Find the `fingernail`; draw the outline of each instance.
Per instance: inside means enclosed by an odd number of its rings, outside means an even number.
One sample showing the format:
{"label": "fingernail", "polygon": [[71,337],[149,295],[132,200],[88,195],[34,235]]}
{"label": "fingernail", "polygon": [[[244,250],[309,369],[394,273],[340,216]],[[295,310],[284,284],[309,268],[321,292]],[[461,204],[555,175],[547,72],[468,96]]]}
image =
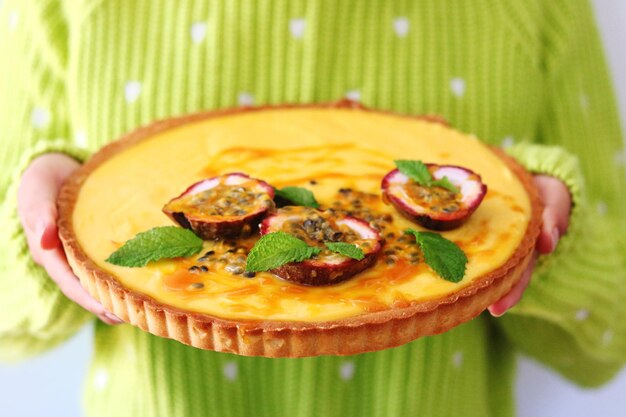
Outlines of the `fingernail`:
{"label": "fingernail", "polygon": [[123,323],[123,320],[122,320],[113,314],[108,312],[105,312],[104,315],[105,316],[110,320],[114,322],[121,323]]}
{"label": "fingernail", "polygon": [[559,232],[557,228],[553,228],[552,231],[552,250],[553,252],[556,248],[558,244],[559,238]]}
{"label": "fingernail", "polygon": [[499,313],[494,312],[491,308],[488,308],[489,313],[494,317],[497,318],[503,316],[506,312],[506,310]]}

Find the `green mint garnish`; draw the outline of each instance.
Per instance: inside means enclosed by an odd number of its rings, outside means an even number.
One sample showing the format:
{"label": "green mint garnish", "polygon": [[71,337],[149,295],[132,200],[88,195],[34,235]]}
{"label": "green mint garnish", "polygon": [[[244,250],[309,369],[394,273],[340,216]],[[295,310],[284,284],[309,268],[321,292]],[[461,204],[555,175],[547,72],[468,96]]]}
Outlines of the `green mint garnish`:
{"label": "green mint garnish", "polygon": [[364,259],[364,254],[362,250],[356,245],[343,242],[325,242],[325,246],[330,250],[341,255],[349,257],[353,259],[360,260]]}
{"label": "green mint garnish", "polygon": [[454,193],[459,193],[460,190],[455,185],[450,182],[447,176],[444,176],[444,177],[438,180],[434,180],[432,183],[433,186],[439,186],[448,190]]}
{"label": "green mint garnish", "polygon": [[267,271],[291,262],[300,262],[310,258],[320,253],[321,249],[309,246],[307,243],[285,232],[278,231],[265,235],[259,239],[251,250],[247,258],[246,271],[255,272]]}
{"label": "green mint garnish", "polygon": [[281,189],[275,188],[275,195],[280,198],[288,201],[294,204],[299,206],[303,206],[315,208],[319,208],[319,204],[316,200],[313,193],[309,190],[301,187],[289,186]]}
{"label": "green mint garnish", "polygon": [[458,193],[459,189],[451,183],[447,177],[438,180],[434,180],[430,172],[425,164],[418,160],[394,160],[395,164],[399,171],[409,177],[420,185],[427,187],[438,186],[446,189],[454,193]]}
{"label": "green mint garnish", "polygon": [[138,234],[110,255],[105,261],[115,265],[130,267],[140,267],[144,266],[150,262],[167,258],[186,257],[194,255],[200,252],[203,246],[203,240],[195,235],[192,231],[178,227],[172,226],[166,226],[164,227],[156,227],[144,232]]}
{"label": "green mint garnish", "polygon": [[453,242],[436,233],[428,232],[420,232],[412,229],[408,229],[403,233],[415,235],[414,236],[423,253],[425,261],[438,275],[447,280],[455,283],[461,281],[465,274],[466,265],[468,261],[464,252]]}

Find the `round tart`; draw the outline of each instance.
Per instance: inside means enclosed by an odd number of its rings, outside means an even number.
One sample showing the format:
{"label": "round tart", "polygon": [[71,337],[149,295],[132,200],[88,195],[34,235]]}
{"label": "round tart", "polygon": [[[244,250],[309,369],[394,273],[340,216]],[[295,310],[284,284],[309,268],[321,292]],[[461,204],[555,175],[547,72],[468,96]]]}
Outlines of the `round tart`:
{"label": "round tart", "polygon": [[[432,119],[409,117],[367,110],[347,102],[337,105],[269,107],[212,112],[163,121],[135,131],[99,151],[66,182],[59,197],[59,232],[70,264],[86,289],[116,316],[151,333],[200,348],[252,356],[283,357],[355,354],[398,346],[420,337],[441,333],[471,319],[508,292],[519,279],[532,254],[539,231],[542,208],[530,175],[504,153]],[[158,226],[172,226],[172,221],[161,211],[164,205],[192,183],[239,171],[277,187],[304,187],[313,192],[322,209],[363,220],[380,233],[382,246],[372,265],[339,283],[325,286],[311,286],[285,280],[269,272],[248,273],[244,271],[246,255],[259,236],[204,241],[201,254],[186,258],[164,259],[135,269],[106,263],[110,254],[139,233]],[[463,249],[469,261],[462,280],[457,283],[443,280],[423,260],[418,248],[403,231],[407,229],[425,230],[383,200],[380,188],[382,178],[393,169],[395,159],[417,159],[431,164],[464,166],[481,177],[488,190],[481,204],[461,226],[440,234]]]}

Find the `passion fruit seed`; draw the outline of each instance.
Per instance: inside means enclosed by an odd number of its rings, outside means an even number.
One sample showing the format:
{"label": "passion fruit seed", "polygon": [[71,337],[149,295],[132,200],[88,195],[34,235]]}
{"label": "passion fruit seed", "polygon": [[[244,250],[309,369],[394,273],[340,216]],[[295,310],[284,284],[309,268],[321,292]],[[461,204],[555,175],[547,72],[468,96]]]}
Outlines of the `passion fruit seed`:
{"label": "passion fruit seed", "polygon": [[457,227],[464,223],[477,208],[486,194],[487,188],[483,183],[479,175],[468,169],[462,167],[449,165],[423,164],[418,161],[395,161],[400,162],[421,164],[419,170],[415,167],[408,169],[408,167],[392,170],[383,178],[382,183],[383,200],[390,203],[404,216],[410,220],[424,227],[435,230],[449,230]]}
{"label": "passion fruit seed", "polygon": [[190,288],[195,289],[200,289],[204,288],[205,285],[203,283],[197,282],[189,285]]}
{"label": "passion fruit seed", "polygon": [[[311,254],[303,260],[295,262],[288,262],[270,271],[284,279],[306,285],[330,285],[347,279],[373,265],[381,248],[381,239],[376,230],[369,226],[367,222],[347,215],[343,210],[330,210],[323,211],[306,207],[293,207],[287,210],[280,209],[263,221],[260,228],[262,236],[277,232],[286,233],[303,241],[311,248],[319,248],[317,256]],[[356,246],[362,254],[362,258],[354,258],[350,255],[344,254],[333,245],[326,246],[331,243],[343,243]],[[348,194],[347,188],[343,193]]]}
{"label": "passion fruit seed", "polygon": [[269,184],[240,173],[232,173],[200,181],[192,185],[179,196],[169,201],[163,208],[163,212],[180,225],[193,230],[197,235],[205,240],[216,240],[230,238],[237,238],[250,235],[270,209],[274,209],[274,190]]}

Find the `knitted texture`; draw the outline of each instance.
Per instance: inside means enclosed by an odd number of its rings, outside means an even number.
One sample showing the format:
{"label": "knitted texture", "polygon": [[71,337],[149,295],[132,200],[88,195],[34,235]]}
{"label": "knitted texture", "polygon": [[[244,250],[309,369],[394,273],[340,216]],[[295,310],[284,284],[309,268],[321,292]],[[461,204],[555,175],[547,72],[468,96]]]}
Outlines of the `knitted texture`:
{"label": "knitted texture", "polygon": [[589,4],[582,0],[424,0],[420,1],[350,0],[5,0],[0,12],[0,51],[6,64],[0,67],[0,196],[0,318],[0,357],[13,359],[31,355],[62,342],[91,317],[62,295],[43,270],[30,260],[16,212],[15,197],[21,172],[34,156],[55,150],[81,159],[127,131],[161,118],[238,105],[331,102],[346,96],[369,107],[409,114],[440,114],[461,131],[473,133],[489,144],[503,145],[530,170],[557,176],[569,186],[575,202],[569,231],[554,255],[543,257],[521,304],[499,320],[483,316],[440,336],[424,338],[395,349],[355,356],[290,359],[249,358],[193,349],[125,325],[112,327],[96,323],[95,356],[85,386],[85,410],[87,416],[392,416],[512,416],[513,347],[519,348],[582,385],[596,385],[609,379],[626,359],[626,227],[623,217],[626,159],[610,84]]}

